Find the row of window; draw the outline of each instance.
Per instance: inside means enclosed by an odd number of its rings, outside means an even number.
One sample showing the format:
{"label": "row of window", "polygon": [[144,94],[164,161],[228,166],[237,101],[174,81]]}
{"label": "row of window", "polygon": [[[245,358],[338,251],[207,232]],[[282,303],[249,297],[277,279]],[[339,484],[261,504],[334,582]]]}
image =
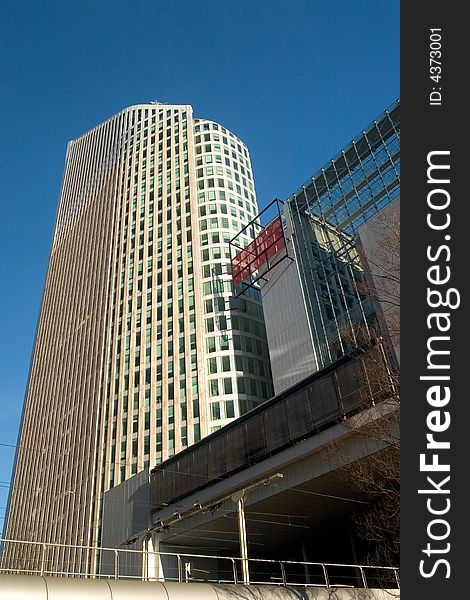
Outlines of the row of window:
{"label": "row of window", "polygon": [[269,379],[271,375],[268,362],[262,360],[258,360],[252,357],[237,354],[233,356],[227,355],[218,357],[214,356],[207,359],[207,368],[209,374],[215,374],[219,372],[223,372],[236,371],[253,375],[257,375],[264,378]]}
{"label": "row of window", "polygon": [[247,215],[244,211],[233,206],[230,207],[225,204],[214,204],[199,207],[199,216],[204,217],[207,215],[218,214],[225,215],[229,214],[229,208],[230,210],[230,215],[235,218],[241,220],[240,230],[245,224],[251,220],[251,215]]}
{"label": "row of window", "polygon": [[178,108],[172,109],[158,108],[149,108],[141,109],[129,108],[124,118],[126,128],[138,127],[142,120],[144,121],[144,126],[147,127],[150,118],[152,124],[155,124],[157,119],[161,122],[165,119],[173,118],[175,123],[181,119],[182,121],[186,120],[187,114],[185,109]]}
{"label": "row of window", "polygon": [[231,132],[222,126],[216,123],[212,122],[208,122],[200,123],[200,119],[194,119],[195,126],[194,128],[195,134],[210,132],[211,131],[216,132],[220,132],[230,138],[230,144],[232,148],[238,147],[240,152],[244,152],[245,156],[248,156],[248,153],[245,144]]}
{"label": "row of window", "polygon": [[165,126],[170,131],[173,124],[173,132],[178,132],[180,124],[183,130],[187,129],[187,121],[184,117],[180,122],[179,114],[175,114],[173,119],[167,117],[165,125],[163,116],[159,115],[159,121],[157,126],[156,117],[154,115],[150,121],[148,119],[126,130],[124,134],[123,141],[125,142],[132,138],[136,140],[143,138],[148,137],[149,133],[151,134],[155,133],[157,128],[161,132]]}
{"label": "row of window", "polygon": [[196,148],[203,147],[211,144],[216,148],[216,152],[221,154],[230,155],[241,164],[245,164],[248,168],[249,164],[248,154],[245,148],[241,148],[240,144],[236,144],[233,140],[229,140],[226,136],[221,136],[217,133],[207,133],[203,134],[195,135],[195,142]]}
{"label": "row of window", "polygon": [[208,219],[200,219],[200,230],[205,231],[208,229],[217,230],[226,229],[230,229],[234,232],[238,232],[243,227],[244,223],[237,220],[230,220],[226,217],[212,217]]}
{"label": "row of window", "polygon": [[[150,429],[151,421],[150,407],[146,405],[144,413],[137,410],[133,410],[132,415],[132,420],[128,419],[128,414],[127,410],[121,414],[120,421],[120,438],[123,442],[127,439],[128,433],[133,439],[137,436],[140,429],[147,431]],[[109,422],[109,403],[107,403],[105,416],[106,418],[104,430],[105,436],[108,434],[108,424],[111,424],[111,430],[110,443],[111,447],[116,443],[118,430],[117,425],[118,425],[117,418],[119,403],[117,399],[114,404],[113,418]],[[168,426],[172,426],[175,422],[175,409],[174,398],[168,401],[165,410],[165,422]],[[186,423],[188,416],[188,403],[185,398],[182,398],[177,409],[180,423]],[[161,402],[156,405],[154,426],[158,432],[163,426],[163,412]],[[199,401],[196,397],[191,400],[192,420],[198,420],[200,416]],[[127,409],[127,406],[121,407]]]}
{"label": "row of window", "polygon": [[[144,413],[134,410],[132,413],[132,419],[128,419],[128,413],[124,412],[121,416],[121,440],[125,442],[129,433],[133,439],[141,427],[145,431],[150,429],[151,418],[150,415],[150,408],[146,408]],[[175,423],[175,404],[172,402],[167,404],[165,411],[166,419],[166,423],[170,426]],[[186,400],[182,400],[177,408],[180,423],[185,423],[187,419],[188,406]],[[160,403],[160,409],[157,404],[155,415],[155,426],[157,430],[161,429],[163,425],[163,412]],[[199,418],[199,401],[195,399],[191,403],[192,417],[195,419]],[[116,431],[117,419],[113,419],[112,426],[113,437],[111,441],[111,446],[116,442]],[[118,415],[114,413],[114,418]]]}
{"label": "row of window", "polygon": [[251,220],[257,213],[257,206],[254,200],[254,196],[252,194],[251,199],[246,200],[239,196],[233,194],[227,193],[223,190],[211,190],[204,192],[199,192],[197,196],[199,206],[202,204],[212,203],[217,200],[225,204],[229,201],[233,205],[237,204],[241,208],[245,208]]}
{"label": "row of window", "polygon": [[[223,189],[225,188],[231,191],[236,191],[240,196],[244,195],[246,199],[253,198],[253,196],[247,188],[243,188],[243,191],[239,184],[234,184],[232,180],[209,178],[211,179],[202,179],[197,182],[197,189],[200,191],[206,189],[219,188]],[[251,190],[251,183],[250,188]]]}
{"label": "row of window", "polygon": [[[245,353],[254,354],[267,359],[269,358],[268,346],[265,341],[244,335],[232,334],[234,351],[240,351]],[[219,336],[211,336],[206,339],[207,352],[210,354],[218,352],[222,352],[229,349],[229,338],[226,334]]]}
{"label": "row of window", "polygon": [[247,182],[246,178],[244,176],[240,176],[239,174],[221,166],[208,166],[210,167],[201,168],[197,169],[196,175],[198,179],[205,177],[211,177],[215,175],[224,177],[242,184],[246,187],[251,189],[251,184]]}
{"label": "row of window", "polygon": [[[138,469],[138,462],[132,458],[131,461],[126,461],[115,469],[114,463],[109,470],[109,487],[110,489],[126,479],[126,470],[127,476],[136,474]],[[163,461],[162,440],[157,438],[155,444],[155,464],[159,464]],[[175,431],[171,429],[168,433],[168,448],[167,455],[170,456],[174,454],[175,448]],[[179,432],[181,447],[188,446],[188,431],[186,426],[182,426]],[[201,439],[200,423],[193,424],[193,441],[195,443]],[[144,469],[148,468],[150,464],[149,458],[146,458],[139,467]],[[148,442],[146,447],[150,450],[150,443]],[[149,453],[144,456],[148,456]]]}
{"label": "row of window", "polygon": [[[265,331],[264,323],[251,317],[246,318],[236,314],[232,313],[228,316],[224,315],[219,315],[215,317],[206,318],[206,325],[205,329],[207,333],[217,330],[224,330],[229,329],[233,331],[243,331],[264,339],[266,334]],[[211,286],[213,282],[207,282],[202,285],[205,286]]]}
{"label": "row of window", "polygon": [[208,140],[196,140],[195,149],[196,157],[205,154],[213,153],[222,156],[231,158],[239,167],[244,166],[249,170],[250,166],[249,160],[225,145],[220,144],[220,140],[213,137],[206,136]]}
{"label": "row of window", "polygon": [[220,396],[233,394],[254,396],[254,397],[267,399],[271,397],[273,391],[270,383],[251,377],[237,377],[235,378],[229,377],[212,379],[208,380],[209,395],[211,398]]}
{"label": "row of window", "polygon": [[[236,172],[240,171],[241,175],[248,178],[252,182],[253,178],[249,168],[239,164],[236,160],[236,156],[233,152],[231,159],[228,155],[224,157],[219,154],[212,154],[198,155],[196,159],[197,176],[201,177],[204,173],[209,174],[214,174],[207,172],[207,169],[222,169],[222,167],[216,166],[224,164],[227,167],[232,169]],[[211,165],[210,167],[206,167],[204,170],[197,167],[201,167],[204,165]],[[223,175],[223,170],[219,173]]]}

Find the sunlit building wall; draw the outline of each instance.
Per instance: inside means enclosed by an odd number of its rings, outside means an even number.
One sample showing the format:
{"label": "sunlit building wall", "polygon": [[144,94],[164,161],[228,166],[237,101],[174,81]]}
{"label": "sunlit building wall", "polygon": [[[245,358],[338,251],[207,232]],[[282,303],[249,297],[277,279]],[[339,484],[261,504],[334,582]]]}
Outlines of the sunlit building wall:
{"label": "sunlit building wall", "polygon": [[[224,127],[212,121],[193,118],[191,106],[150,103],[127,108],[68,144],[63,184],[31,366],[5,533],[6,538],[83,545],[100,544],[103,493],[131,476],[166,459],[273,395],[263,314],[258,293],[234,303],[232,298],[228,240],[258,212],[249,153],[244,143]],[[99,556],[52,549],[49,559],[66,572],[94,572]],[[17,559],[37,566],[40,552],[7,546],[3,557],[13,568]],[[252,240],[247,230],[244,241]]]}

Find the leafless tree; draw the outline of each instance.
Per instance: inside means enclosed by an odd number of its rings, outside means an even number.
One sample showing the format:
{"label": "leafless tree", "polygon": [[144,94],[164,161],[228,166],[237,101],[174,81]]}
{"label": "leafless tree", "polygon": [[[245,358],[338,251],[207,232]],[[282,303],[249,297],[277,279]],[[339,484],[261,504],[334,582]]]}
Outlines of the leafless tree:
{"label": "leafless tree", "polygon": [[400,219],[398,209],[392,205],[380,213],[367,225],[367,229],[360,237],[358,243],[365,274],[361,292],[370,295],[375,302],[379,315],[383,320],[383,325],[389,340],[395,348],[399,348],[400,338]]}
{"label": "leafless tree", "polygon": [[[370,564],[388,565],[398,564],[400,541],[400,448],[399,427],[400,413],[398,368],[400,337],[400,224],[398,211],[390,207],[379,214],[368,227],[365,239],[358,244],[364,267],[364,277],[360,293],[372,296],[381,325],[376,340],[372,340],[359,349],[364,364],[373,398],[386,403],[386,410],[381,411],[381,418],[363,419],[359,426],[355,425],[355,434],[377,442],[380,450],[343,468],[352,485],[368,499],[368,507],[354,515],[356,533],[366,544],[369,549],[367,559]],[[355,331],[354,339],[365,339]]]}

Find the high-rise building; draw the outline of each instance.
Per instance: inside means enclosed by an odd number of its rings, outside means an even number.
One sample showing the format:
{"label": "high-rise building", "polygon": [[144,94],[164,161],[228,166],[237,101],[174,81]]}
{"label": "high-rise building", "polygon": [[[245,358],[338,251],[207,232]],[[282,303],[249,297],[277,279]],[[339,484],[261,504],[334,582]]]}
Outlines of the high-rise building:
{"label": "high-rise building", "polygon": [[[99,544],[103,493],[143,469],[154,466],[273,395],[263,316],[258,289],[236,302],[232,298],[228,240],[258,213],[250,159],[246,145],[226,128],[212,121],[193,118],[191,106],[153,103],[128,107],[68,145],[62,190],[31,365],[4,537],[31,541],[92,545]],[[39,553],[6,545],[4,555],[12,566],[17,559],[34,566]],[[93,571],[94,555],[77,564],[70,549],[63,570]],[[247,244],[254,235],[247,229],[243,238]]]}

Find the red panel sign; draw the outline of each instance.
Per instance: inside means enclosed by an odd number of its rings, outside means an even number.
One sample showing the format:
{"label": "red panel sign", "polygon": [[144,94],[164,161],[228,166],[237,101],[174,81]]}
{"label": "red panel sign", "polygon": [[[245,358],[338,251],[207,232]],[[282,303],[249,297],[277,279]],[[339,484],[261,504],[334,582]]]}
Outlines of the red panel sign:
{"label": "red panel sign", "polygon": [[256,271],[282,248],[286,246],[282,226],[281,218],[277,217],[247,246],[242,250],[231,260],[232,276],[235,288],[243,281]]}

